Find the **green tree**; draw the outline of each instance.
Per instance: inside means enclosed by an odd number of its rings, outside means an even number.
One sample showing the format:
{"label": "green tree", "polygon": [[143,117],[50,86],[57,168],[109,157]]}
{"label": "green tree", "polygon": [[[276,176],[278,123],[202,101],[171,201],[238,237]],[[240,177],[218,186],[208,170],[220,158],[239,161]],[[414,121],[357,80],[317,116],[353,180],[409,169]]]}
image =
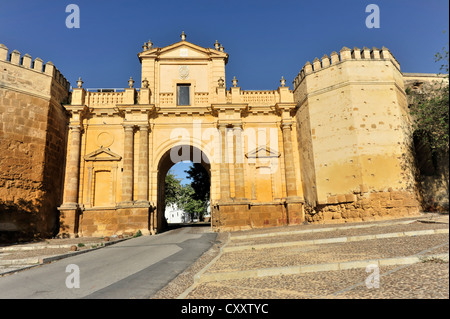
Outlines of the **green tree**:
{"label": "green tree", "polygon": [[432,86],[419,92],[414,92],[408,88],[407,93],[411,98],[411,103],[410,107],[413,118],[413,127],[416,137],[428,144],[431,149],[432,154],[436,155],[440,153],[447,153],[449,149],[449,89],[448,74],[449,66],[448,59],[448,47],[435,55],[435,62],[442,62],[441,70],[446,76]]}
{"label": "green tree", "polygon": [[186,212],[190,214],[192,218],[198,217],[199,219],[203,215],[204,209],[204,201],[199,199],[195,199],[195,191],[191,185],[187,184],[181,188],[180,197],[180,207]]}
{"label": "green tree", "polygon": [[204,201],[208,201],[210,197],[210,179],[209,175],[207,171],[202,164],[198,163],[194,163],[186,172],[188,178],[192,180],[191,185],[194,191],[195,191],[194,195],[193,195],[195,199]]}
{"label": "green tree", "polygon": [[166,174],[165,181],[165,199],[166,205],[174,204],[179,206],[180,202],[180,196],[182,187],[180,179],[177,179],[174,174],[170,171]]}

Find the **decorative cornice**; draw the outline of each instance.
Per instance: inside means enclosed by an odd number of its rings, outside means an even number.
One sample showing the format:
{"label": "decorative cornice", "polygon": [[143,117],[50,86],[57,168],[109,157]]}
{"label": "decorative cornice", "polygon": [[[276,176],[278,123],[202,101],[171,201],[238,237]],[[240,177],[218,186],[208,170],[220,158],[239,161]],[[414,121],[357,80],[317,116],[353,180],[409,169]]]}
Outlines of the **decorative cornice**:
{"label": "decorative cornice", "polygon": [[[121,156],[111,151],[110,149],[101,147],[101,148],[94,151],[84,156],[84,160],[87,161],[119,161],[123,158]],[[100,157],[101,154],[105,154],[109,156],[102,156]]]}
{"label": "decorative cornice", "polygon": [[183,114],[184,115],[198,115],[202,116],[210,114],[212,115],[213,113],[211,109],[212,108],[204,107],[195,107],[191,106],[185,107],[176,106],[174,107],[161,107],[157,110],[156,114],[163,116],[173,116],[171,115],[179,116]]}

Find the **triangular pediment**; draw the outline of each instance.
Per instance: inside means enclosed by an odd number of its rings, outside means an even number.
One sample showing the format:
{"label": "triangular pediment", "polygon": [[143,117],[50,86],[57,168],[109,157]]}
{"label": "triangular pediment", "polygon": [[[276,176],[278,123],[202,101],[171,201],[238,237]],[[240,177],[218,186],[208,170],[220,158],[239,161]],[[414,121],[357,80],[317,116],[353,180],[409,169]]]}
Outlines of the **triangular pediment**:
{"label": "triangular pediment", "polygon": [[192,58],[199,59],[200,58],[208,59],[212,57],[219,57],[228,58],[228,54],[214,49],[208,48],[204,48],[200,46],[194,44],[187,41],[181,41],[162,48],[155,48],[145,51],[141,52],[139,55],[140,58],[151,57],[157,57],[160,59],[188,58],[186,59]]}
{"label": "triangular pediment", "polygon": [[247,153],[246,156],[248,158],[269,158],[280,157],[281,155],[281,153],[274,150],[269,147],[265,146],[261,146]]}
{"label": "triangular pediment", "polygon": [[122,157],[119,155],[113,152],[108,148],[100,148],[84,156],[85,161],[120,161]]}

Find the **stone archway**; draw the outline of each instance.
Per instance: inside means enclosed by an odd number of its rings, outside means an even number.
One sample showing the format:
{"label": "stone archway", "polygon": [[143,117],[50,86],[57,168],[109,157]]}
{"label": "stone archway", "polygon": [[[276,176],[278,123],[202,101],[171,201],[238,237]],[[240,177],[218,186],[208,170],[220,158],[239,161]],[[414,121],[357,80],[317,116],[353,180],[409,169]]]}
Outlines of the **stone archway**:
{"label": "stone archway", "polygon": [[157,191],[156,210],[152,222],[152,229],[153,229],[159,232],[165,229],[167,225],[164,214],[165,210],[165,176],[172,166],[182,161],[190,161],[194,163],[200,163],[205,169],[208,172],[210,180],[211,188],[213,187],[213,181],[211,177],[211,163],[205,153],[196,146],[188,145],[176,145],[167,150],[160,158],[157,165]]}

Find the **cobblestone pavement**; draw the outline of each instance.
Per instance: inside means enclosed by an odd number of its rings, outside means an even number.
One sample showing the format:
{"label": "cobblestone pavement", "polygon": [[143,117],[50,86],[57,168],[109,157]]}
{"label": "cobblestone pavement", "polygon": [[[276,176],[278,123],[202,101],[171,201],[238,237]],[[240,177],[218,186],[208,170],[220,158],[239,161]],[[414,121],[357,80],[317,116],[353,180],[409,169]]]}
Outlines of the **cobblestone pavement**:
{"label": "cobblestone pavement", "polygon": [[[222,246],[210,251],[211,255],[202,262],[183,279],[177,278],[154,298],[216,299],[329,299],[370,299],[449,298],[448,227],[448,215],[428,214],[415,218],[410,218],[364,224],[360,223],[340,225],[303,225],[273,229],[233,232],[226,236],[222,234]],[[334,238],[354,238],[349,242],[299,244],[299,242],[315,239],[331,239]],[[181,287],[185,287],[196,271],[196,281],[180,295]],[[269,244],[287,242],[291,243],[285,247],[263,248]],[[387,238],[368,239],[362,236],[382,234]],[[245,248],[234,252],[234,247]],[[385,234],[396,234],[393,238]]]}
{"label": "cobblestone pavement", "polygon": [[[151,298],[156,299],[171,299],[180,298],[193,299],[307,299],[331,298],[335,299],[382,298],[408,299],[413,298],[449,298],[448,227],[448,214],[424,214],[418,217],[366,223],[355,223],[331,225],[304,225],[219,233],[215,245],[184,272]],[[79,238],[54,240],[18,245],[0,246],[0,276],[38,265],[35,260],[50,256],[66,256],[72,244],[78,246],[78,252],[105,244],[105,238]],[[366,267],[375,263],[377,267],[366,270]],[[111,237],[110,243],[118,240]],[[410,256],[417,258],[411,262]],[[202,228],[201,232],[208,231]]]}

